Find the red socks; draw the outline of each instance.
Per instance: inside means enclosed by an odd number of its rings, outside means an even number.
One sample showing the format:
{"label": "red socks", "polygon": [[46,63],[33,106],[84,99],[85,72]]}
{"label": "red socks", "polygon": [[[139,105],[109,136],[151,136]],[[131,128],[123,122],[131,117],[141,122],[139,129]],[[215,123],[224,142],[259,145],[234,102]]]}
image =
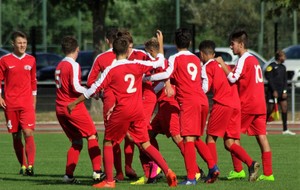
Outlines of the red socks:
{"label": "red socks", "polygon": [[15,152],[16,155],[19,162],[21,166],[23,165],[27,167],[26,158],[26,157],[23,145],[22,140],[21,138],[13,138],[13,144]]}
{"label": "red socks", "polygon": [[27,136],[29,137],[25,137],[25,150],[27,157],[28,165],[29,165],[33,166],[34,164],[35,158],[36,148],[34,140],[34,137],[32,136]]}
{"label": "red socks", "polygon": [[94,172],[95,171],[100,171],[101,169],[101,152],[99,147],[98,140],[96,139],[92,139],[88,140],[88,151],[92,164]]}
{"label": "red socks", "polygon": [[67,154],[67,158],[66,171],[66,175],[71,176],[73,176],[74,171],[78,162],[80,153],[82,148],[82,145],[76,144],[72,144],[72,145],[69,150]]}
{"label": "red socks", "polygon": [[231,152],[231,156],[233,165],[234,167],[234,171],[239,172],[242,170],[243,170],[242,161],[236,157],[234,153]]}
{"label": "red socks", "polygon": [[244,149],[240,146],[234,143],[233,143],[231,147],[229,148],[231,153],[233,153],[238,159],[247,164],[248,167],[250,167],[253,161],[252,159]]}
{"label": "red socks", "polygon": [[182,139],[178,144],[176,144],[180,150],[183,157],[184,155],[184,143]]}
{"label": "red socks", "polygon": [[215,162],[217,164],[218,161],[218,157],[216,147],[216,143],[207,143],[207,145]]}
{"label": "red socks", "polygon": [[111,146],[104,146],[103,150],[104,154],[103,152],[104,162],[104,169],[105,167],[106,178],[108,182],[112,182],[113,180],[113,159],[114,161],[113,147]]}
{"label": "red socks", "polygon": [[273,174],[272,167],[272,153],[271,151],[269,152],[264,152],[263,151],[262,156],[263,172],[265,176],[269,176]]}
{"label": "red socks", "polygon": [[113,148],[114,165],[116,172],[117,175],[122,173],[123,174],[122,168],[122,164],[121,153],[120,145],[116,143],[114,143],[112,148]]}
{"label": "red socks", "polygon": [[210,151],[208,147],[201,139],[197,139],[196,141],[195,139],[195,145],[197,149],[198,152],[203,159],[207,164],[209,169],[213,168],[216,163],[212,156]]}
{"label": "red socks", "polygon": [[125,167],[129,167],[129,168],[133,167],[130,165],[132,165],[134,150],[134,144],[135,146],[134,142],[131,142],[127,137],[125,138],[124,147],[125,163]]}
{"label": "red socks", "polygon": [[193,142],[185,142],[184,145],[184,157],[185,165],[187,172],[187,179],[191,180],[195,179],[196,170],[195,170],[197,166],[196,160],[195,143]]}

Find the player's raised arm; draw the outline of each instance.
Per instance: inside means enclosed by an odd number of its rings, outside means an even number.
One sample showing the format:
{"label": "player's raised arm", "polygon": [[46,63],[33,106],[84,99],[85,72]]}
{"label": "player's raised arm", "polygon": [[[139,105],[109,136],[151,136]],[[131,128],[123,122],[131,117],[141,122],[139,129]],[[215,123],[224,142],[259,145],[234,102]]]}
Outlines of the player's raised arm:
{"label": "player's raised arm", "polygon": [[161,31],[159,30],[157,30],[156,37],[157,35],[157,39],[159,43],[159,53],[164,54],[163,43],[163,35]]}

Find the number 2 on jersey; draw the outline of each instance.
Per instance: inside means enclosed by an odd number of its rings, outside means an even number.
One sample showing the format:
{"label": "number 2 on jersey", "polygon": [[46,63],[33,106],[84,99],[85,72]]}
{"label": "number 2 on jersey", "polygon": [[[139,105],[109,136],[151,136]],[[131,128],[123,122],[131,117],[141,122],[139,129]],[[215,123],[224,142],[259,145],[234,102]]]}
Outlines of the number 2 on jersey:
{"label": "number 2 on jersey", "polygon": [[124,78],[125,83],[126,82],[130,80],[130,83],[127,89],[127,93],[133,93],[137,91],[137,89],[138,88],[134,87],[135,79],[134,75],[130,74],[126,74]]}

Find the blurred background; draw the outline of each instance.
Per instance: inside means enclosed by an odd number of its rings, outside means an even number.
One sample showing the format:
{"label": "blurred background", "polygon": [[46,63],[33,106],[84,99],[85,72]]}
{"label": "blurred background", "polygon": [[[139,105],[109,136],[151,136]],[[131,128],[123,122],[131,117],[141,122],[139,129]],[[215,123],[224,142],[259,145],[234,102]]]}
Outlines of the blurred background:
{"label": "blurred background", "polygon": [[[93,62],[94,57],[108,48],[104,42],[105,33],[110,27],[126,28],[132,33],[136,47],[155,35],[157,28],[163,31],[165,44],[173,44],[175,28],[184,27],[193,30],[193,39],[190,51],[197,53],[198,44],[205,39],[215,40],[217,46],[228,48],[228,35],[236,29],[245,29],[248,33],[250,41],[249,47],[262,61],[262,67],[266,66],[276,50],[299,44],[300,29],[300,0],[177,0],[91,0],[87,1],[69,0],[0,0],[0,56],[11,51],[11,35],[14,30],[21,30],[28,34],[28,53],[37,57],[37,76],[39,83],[39,91],[37,112],[54,111],[55,90],[53,80],[53,71],[56,65],[62,58],[62,54],[60,50],[60,41],[64,35],[72,35],[76,37],[80,44],[81,53],[77,61],[81,64],[83,76],[81,80],[85,81]],[[300,106],[299,89],[291,82],[290,96],[295,98],[290,98],[289,106],[294,115],[289,115],[290,120],[300,119],[295,115]],[[295,50],[298,57],[297,63],[299,67],[291,70],[292,74],[291,78],[297,75],[296,80],[300,80],[300,47]],[[231,53],[226,50],[222,49],[220,54],[233,59]]]}

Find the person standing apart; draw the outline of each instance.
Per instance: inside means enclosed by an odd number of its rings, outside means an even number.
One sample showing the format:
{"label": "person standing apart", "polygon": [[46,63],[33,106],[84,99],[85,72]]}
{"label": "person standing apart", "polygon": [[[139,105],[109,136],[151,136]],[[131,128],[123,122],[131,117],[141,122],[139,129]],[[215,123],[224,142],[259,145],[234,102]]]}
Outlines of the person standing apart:
{"label": "person standing apart", "polygon": [[286,68],[283,64],[286,58],[286,57],[285,53],[281,50],[280,50],[276,52],[275,57],[275,61],[270,64],[266,69],[265,74],[265,76],[268,82],[267,95],[267,119],[269,118],[271,114],[274,107],[274,101],[276,98],[281,108],[281,112],[282,120],[283,130],[282,134],[287,135],[293,135],[297,134],[293,132],[288,129],[287,122],[287,107],[288,109],[287,100],[288,96],[287,95],[287,77]]}
{"label": "person standing apart", "polygon": [[[35,159],[36,149],[33,133],[35,126],[35,113],[37,89],[36,70],[36,61],[34,57],[26,53],[27,45],[27,38],[26,34],[20,31],[15,31],[12,35],[12,40],[13,52],[2,57],[0,61],[0,81],[4,81],[4,97],[0,96],[0,105],[4,110],[8,132],[12,134],[14,149],[18,160],[21,166],[20,174],[33,176],[34,172],[33,168]],[[24,135],[25,143],[25,152],[22,140],[22,134]]]}
{"label": "person standing apart", "polygon": [[[231,71],[220,56],[216,59],[222,67],[230,83],[236,83],[238,87],[238,90],[241,103],[241,132],[249,135],[250,136],[255,136],[261,150],[261,155],[263,167],[263,175],[259,176],[252,176],[259,178],[256,180],[274,181],[274,178],[272,168],[272,152],[266,134],[266,109],[263,77],[262,70],[257,59],[247,51],[248,43],[248,36],[246,31],[241,30],[232,33],[230,37],[230,47],[235,55],[239,55],[235,68]],[[242,162],[233,154],[232,157],[234,167],[234,171],[230,172],[228,179],[240,178],[239,173],[243,171]],[[259,169],[259,164],[255,163],[254,170]],[[240,145],[240,140],[236,139],[235,143]]]}
{"label": "person standing apart", "polygon": [[96,181],[101,181],[105,178],[105,174],[101,170],[101,152],[98,143],[98,136],[96,128],[88,111],[84,103],[79,104],[73,111],[72,115],[68,113],[67,105],[78,97],[87,90],[85,87],[81,86],[81,74],[80,65],[75,61],[78,56],[79,48],[77,40],[71,36],[65,36],[62,40],[61,46],[65,57],[57,66],[55,71],[56,93],[56,115],[59,122],[65,133],[71,142],[71,146],[68,151],[67,156],[67,160],[65,174],[63,178],[63,182],[68,183],[77,183],[77,181],[74,177],[74,172],[79,159],[79,156],[83,146],[83,138],[87,139],[89,156],[92,163],[93,171],[92,179]]}

